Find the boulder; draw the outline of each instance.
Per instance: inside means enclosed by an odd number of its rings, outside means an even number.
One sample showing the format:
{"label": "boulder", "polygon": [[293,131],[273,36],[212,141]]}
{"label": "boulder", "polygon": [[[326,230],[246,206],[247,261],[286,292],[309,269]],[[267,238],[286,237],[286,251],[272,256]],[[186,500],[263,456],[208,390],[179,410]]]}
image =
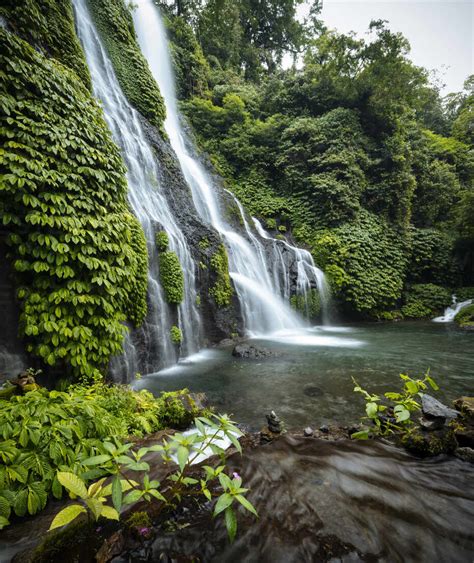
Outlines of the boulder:
{"label": "boulder", "polygon": [[249,344],[238,344],[233,348],[232,354],[234,357],[248,359],[260,359],[270,357],[276,355],[275,353],[268,349],[263,347],[257,347],[253,345]]}
{"label": "boulder", "polygon": [[423,394],[422,399],[422,411],[426,418],[430,419],[436,418],[449,419],[453,419],[458,417],[459,413],[455,410],[448,407],[430,395],[428,394]]}
{"label": "boulder", "polygon": [[305,437],[309,437],[313,436],[314,432],[312,428],[308,426],[308,427],[305,428],[303,433]]}
{"label": "boulder", "polygon": [[455,436],[458,443],[460,447],[465,447],[474,448],[474,428],[463,428],[455,430]]}
{"label": "boulder", "polygon": [[423,417],[422,417],[419,422],[420,426],[425,430],[431,431],[441,429],[445,424],[445,418],[439,417],[434,418],[430,419]]}

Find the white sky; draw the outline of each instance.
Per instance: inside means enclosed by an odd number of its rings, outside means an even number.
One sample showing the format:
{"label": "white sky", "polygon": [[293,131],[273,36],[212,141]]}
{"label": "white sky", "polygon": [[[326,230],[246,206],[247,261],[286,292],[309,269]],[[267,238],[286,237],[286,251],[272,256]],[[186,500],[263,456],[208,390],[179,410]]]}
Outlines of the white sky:
{"label": "white sky", "polygon": [[388,27],[393,31],[400,31],[411,42],[411,57],[414,63],[430,70],[436,69],[446,86],[442,93],[446,93],[461,90],[465,78],[474,72],[474,0],[323,0],[322,19],[328,27],[343,33],[353,31],[362,36],[366,33],[371,20],[380,19],[388,20]]}

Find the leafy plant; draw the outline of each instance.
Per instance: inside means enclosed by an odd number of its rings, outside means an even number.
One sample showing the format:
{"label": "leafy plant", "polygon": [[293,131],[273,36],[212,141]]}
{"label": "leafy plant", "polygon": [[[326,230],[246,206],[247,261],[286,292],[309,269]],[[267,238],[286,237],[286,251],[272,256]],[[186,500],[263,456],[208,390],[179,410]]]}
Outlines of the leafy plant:
{"label": "leafy plant", "polygon": [[403,384],[400,392],[385,392],[382,397],[376,394],[371,394],[362,388],[353,377],[354,386],[354,392],[360,393],[364,398],[366,402],[365,410],[367,415],[361,420],[371,421],[374,426],[372,430],[362,430],[351,435],[353,439],[368,439],[370,432],[383,436],[400,431],[407,431],[413,423],[412,417],[412,413],[420,410],[421,406],[417,399],[422,396],[422,391],[426,390],[428,385],[434,390],[438,390],[439,388],[435,381],[430,377],[428,370],[423,379],[414,379],[404,374],[399,374]]}
{"label": "leafy plant", "polygon": [[[193,464],[209,450],[224,459],[225,453],[220,444],[223,437],[228,438],[240,453],[242,451],[238,438],[242,433],[226,415],[221,416],[213,415],[213,420],[203,417],[195,418],[196,432],[185,434],[175,434],[161,444],[132,450],[132,444],[116,445],[111,442],[103,442],[101,449],[102,453],[83,460],[82,466],[98,468],[100,471],[115,475],[110,483],[105,486],[105,477],[86,488],[84,477],[68,472],[57,472],[57,479],[70,493],[73,498],[79,498],[80,502],[66,507],[55,516],[49,529],[63,526],[73,521],[82,513],[87,513],[96,520],[100,517],[117,520],[122,507],[143,500],[159,504],[153,513],[158,516],[164,509],[176,506],[187,495],[200,495],[209,500],[217,498],[214,508],[214,517],[224,512],[225,522],[230,540],[234,540],[237,529],[237,521],[233,506],[239,504],[257,517],[257,512],[246,496],[248,489],[242,487],[242,479],[237,473],[230,477],[225,472],[225,465],[220,465],[216,468],[203,465],[201,479],[189,476]],[[144,459],[149,452],[160,452],[164,462],[168,464],[176,462],[179,468],[167,476],[163,483],[149,478],[150,465]],[[131,479],[125,473],[132,471],[140,474],[136,481]],[[218,481],[220,490],[217,494],[211,485]],[[107,505],[110,496],[113,506]]]}
{"label": "leafy plant", "polygon": [[92,456],[102,454],[104,440],[116,443],[132,434],[138,436],[168,427],[186,427],[197,416],[208,412],[197,406],[186,390],[164,393],[156,399],[147,391],[132,391],[128,386],[111,386],[97,384],[91,387],[79,386],[71,387],[65,392],[41,389],[18,396],[14,396],[8,401],[0,400],[0,503],[0,526],[7,525],[12,513],[18,516],[32,515],[43,509],[49,497],[61,498],[64,486],[57,476],[57,472],[76,473],[84,479],[100,477],[85,464],[84,460]]}

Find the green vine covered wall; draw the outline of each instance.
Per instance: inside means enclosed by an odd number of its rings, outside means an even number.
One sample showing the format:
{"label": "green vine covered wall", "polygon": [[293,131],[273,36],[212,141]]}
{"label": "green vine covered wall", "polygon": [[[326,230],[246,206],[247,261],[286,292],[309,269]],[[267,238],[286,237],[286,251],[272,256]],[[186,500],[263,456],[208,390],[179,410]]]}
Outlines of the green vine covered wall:
{"label": "green vine covered wall", "polygon": [[146,244],[141,226],[129,210],[126,200],[125,169],[118,149],[112,140],[99,105],[76,75],[53,59],[48,59],[17,36],[0,29],[1,71],[0,77],[2,132],[1,161],[5,172],[0,188],[0,212],[12,263],[17,277],[17,295],[21,310],[20,328],[29,352],[57,371],[89,377],[97,376],[106,370],[110,356],[121,351],[124,331],[123,322],[128,319],[139,325],[146,313],[147,261]]}
{"label": "green vine covered wall", "polygon": [[98,30],[109,55],[122,90],[129,101],[137,110],[162,132],[166,112],[164,103],[158,87],[141,52],[136,37],[131,15],[123,0],[88,0],[89,7]]}
{"label": "green vine covered wall", "polygon": [[0,9],[0,15],[4,17],[15,33],[43,52],[47,56],[58,60],[77,74],[87,88],[91,90],[91,83],[89,71],[80,43],[75,33],[72,6],[70,0],[4,0]]}

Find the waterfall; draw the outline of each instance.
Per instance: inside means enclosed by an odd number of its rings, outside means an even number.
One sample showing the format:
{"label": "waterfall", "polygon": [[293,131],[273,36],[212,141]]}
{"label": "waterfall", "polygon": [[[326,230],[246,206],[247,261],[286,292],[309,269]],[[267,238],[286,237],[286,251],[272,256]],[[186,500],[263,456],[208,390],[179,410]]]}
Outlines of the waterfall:
{"label": "waterfall", "polygon": [[[303,321],[290,307],[288,302],[289,288],[285,286],[283,292],[281,283],[269,274],[273,269],[269,264],[269,254],[251,230],[245,219],[240,203],[236,200],[243,217],[247,238],[236,232],[225,220],[220,208],[216,190],[211,178],[199,161],[190,152],[191,142],[187,137],[182,127],[177,104],[172,66],[165,29],[158,10],[154,5],[153,0],[141,0],[132,13],[139,43],[153,75],[159,86],[166,105],[167,115],[164,126],[178,159],[185,178],[190,187],[196,209],[203,220],[211,224],[220,234],[228,251],[230,275],[234,283],[241,307],[247,332],[256,335],[281,330],[303,327]],[[309,285],[302,282],[301,290]],[[289,250],[295,251],[294,247],[288,246]],[[300,256],[302,251],[296,249]]]}
{"label": "waterfall", "polygon": [[165,229],[169,239],[169,249],[177,254],[184,274],[185,292],[184,301],[178,306],[178,323],[182,333],[181,355],[188,355],[198,350],[201,343],[201,324],[196,302],[195,266],[185,239],[174,218],[166,199],[159,189],[159,172],[155,158],[140,123],[138,114],[130,105],[122,92],[111,63],[106,53],[93,23],[85,0],[73,0],[77,21],[78,35],[84,49],[92,80],[94,93],[102,102],[105,118],[115,141],[120,148],[127,167],[128,197],[134,213],[139,220],[145,233],[149,256],[148,289],[148,314],[140,333],[140,355],[130,336],[126,338],[123,357],[113,362],[112,369],[132,376],[139,369],[149,372],[176,362],[178,354],[171,340],[170,331],[173,322],[171,309],[166,302],[159,280],[159,265],[155,236],[156,230]]}
{"label": "waterfall", "polygon": [[435,322],[440,322],[442,323],[453,322],[456,315],[464,308],[474,303],[474,299],[469,299],[465,301],[461,302],[457,302],[456,296],[453,294],[453,301],[452,305],[446,308],[444,312],[444,315],[437,317],[432,320]]}

